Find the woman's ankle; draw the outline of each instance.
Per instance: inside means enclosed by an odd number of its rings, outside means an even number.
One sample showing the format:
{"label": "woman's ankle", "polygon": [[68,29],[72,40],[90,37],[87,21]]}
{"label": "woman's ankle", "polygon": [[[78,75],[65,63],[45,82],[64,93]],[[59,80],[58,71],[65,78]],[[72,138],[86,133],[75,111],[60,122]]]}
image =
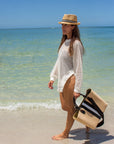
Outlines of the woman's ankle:
{"label": "woman's ankle", "polygon": [[86,126],[86,133],[89,133],[90,129],[90,128]]}

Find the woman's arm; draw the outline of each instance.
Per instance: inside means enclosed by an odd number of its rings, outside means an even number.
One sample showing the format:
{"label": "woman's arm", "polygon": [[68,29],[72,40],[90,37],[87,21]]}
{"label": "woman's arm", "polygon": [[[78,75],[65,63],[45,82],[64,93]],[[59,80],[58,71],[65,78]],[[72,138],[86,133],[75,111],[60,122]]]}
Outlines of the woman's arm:
{"label": "woman's arm", "polygon": [[53,89],[53,85],[54,81],[50,80],[48,84],[48,87],[51,89]]}
{"label": "woman's arm", "polygon": [[58,58],[51,72],[50,76],[50,80],[55,81],[57,79],[58,75],[58,63],[59,61]]}
{"label": "woman's arm", "polygon": [[83,52],[83,46],[82,46],[80,41],[78,40],[75,41],[73,47],[74,45],[73,60],[73,66],[75,78],[74,95],[76,99],[78,97],[80,96],[81,86],[82,86],[83,74],[82,60]]}
{"label": "woman's arm", "polygon": [[50,75],[50,80],[48,84],[48,87],[51,89],[53,89],[53,84],[56,79],[57,79],[58,75],[58,58],[54,66]]}

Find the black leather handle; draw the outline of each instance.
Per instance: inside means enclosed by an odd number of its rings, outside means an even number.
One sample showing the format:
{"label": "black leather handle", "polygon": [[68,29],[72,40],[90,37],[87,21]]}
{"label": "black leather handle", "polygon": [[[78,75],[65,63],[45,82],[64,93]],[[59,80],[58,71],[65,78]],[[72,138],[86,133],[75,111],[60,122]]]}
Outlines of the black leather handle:
{"label": "black leather handle", "polygon": [[[76,100],[74,96],[73,98],[74,108],[76,109],[80,109],[78,105],[76,104]],[[85,99],[86,95],[80,93],[80,95],[84,97]]]}

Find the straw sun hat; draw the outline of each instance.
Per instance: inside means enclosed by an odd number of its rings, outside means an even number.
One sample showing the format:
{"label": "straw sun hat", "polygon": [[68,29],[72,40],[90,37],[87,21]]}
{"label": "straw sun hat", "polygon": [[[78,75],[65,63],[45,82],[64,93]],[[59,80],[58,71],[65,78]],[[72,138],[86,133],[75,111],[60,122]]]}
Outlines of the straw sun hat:
{"label": "straw sun hat", "polygon": [[63,18],[61,22],[57,22],[60,24],[65,24],[78,25],[81,23],[79,22],[77,22],[77,16],[72,14],[64,14]]}

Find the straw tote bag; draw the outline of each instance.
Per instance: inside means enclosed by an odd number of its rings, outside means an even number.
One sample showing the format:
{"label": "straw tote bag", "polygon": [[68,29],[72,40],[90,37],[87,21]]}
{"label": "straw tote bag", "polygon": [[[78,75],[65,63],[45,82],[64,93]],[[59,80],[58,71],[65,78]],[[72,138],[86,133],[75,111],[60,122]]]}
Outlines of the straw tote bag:
{"label": "straw tote bag", "polygon": [[96,129],[94,128],[99,127],[103,125],[104,123],[104,112],[107,106],[107,103],[97,94],[91,89],[89,89],[86,91],[86,95],[80,94],[81,95],[84,97],[80,105],[78,106],[75,101],[75,98],[73,98],[74,105],[75,109],[75,112],[73,116],[73,119],[78,121],[90,128],[92,129]]}

